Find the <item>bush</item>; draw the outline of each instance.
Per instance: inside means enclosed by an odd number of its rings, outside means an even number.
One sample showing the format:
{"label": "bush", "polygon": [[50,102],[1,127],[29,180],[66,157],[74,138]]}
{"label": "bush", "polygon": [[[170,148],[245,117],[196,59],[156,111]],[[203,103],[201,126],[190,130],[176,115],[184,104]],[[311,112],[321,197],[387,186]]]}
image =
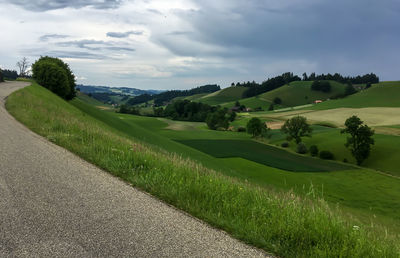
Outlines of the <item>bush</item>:
{"label": "bush", "polygon": [[273,101],[275,103],[273,104],[278,104],[278,105],[282,103],[282,101],[279,97],[275,97]]}
{"label": "bush", "polygon": [[296,148],[297,153],[302,154],[308,153],[306,152],[308,151],[306,145],[302,142],[300,142],[297,146],[297,150]]}
{"label": "bush", "polygon": [[3,80],[16,80],[18,78],[18,74],[17,71],[14,70],[2,69],[1,74],[2,72]]}
{"label": "bush", "polygon": [[332,160],[334,159],[334,157],[333,153],[332,153],[329,151],[324,150],[320,152],[319,155],[319,156],[321,159]]}
{"label": "bush", "polygon": [[73,99],[76,95],[75,86],[75,77],[70,69],[68,65],[58,58],[54,58],[46,56],[36,61],[32,66],[32,73],[33,77],[39,84],[55,93],[61,97],[68,100]]}
{"label": "bush", "polygon": [[274,105],[272,104],[271,103],[268,109],[268,111],[273,111],[274,109]]}
{"label": "bush", "polygon": [[283,148],[289,147],[289,143],[287,142],[283,142],[281,145],[281,147],[285,147]]}
{"label": "bush", "polygon": [[309,149],[311,156],[315,157],[316,156],[317,156],[319,151],[317,146],[316,145],[312,145],[312,147],[311,145]]}
{"label": "bush", "polygon": [[237,128],[237,132],[246,132],[246,128],[241,126]]}

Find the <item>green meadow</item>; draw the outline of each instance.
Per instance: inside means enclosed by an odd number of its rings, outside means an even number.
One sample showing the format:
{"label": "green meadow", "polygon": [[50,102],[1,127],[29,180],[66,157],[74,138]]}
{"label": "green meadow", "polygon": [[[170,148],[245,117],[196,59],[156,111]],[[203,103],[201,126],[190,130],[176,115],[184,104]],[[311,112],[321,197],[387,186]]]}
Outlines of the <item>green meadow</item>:
{"label": "green meadow", "polygon": [[244,92],[247,88],[243,87],[239,86],[241,87],[231,87],[225,88],[213,93],[203,96],[200,97],[196,99],[193,99],[193,101],[196,101],[211,105],[219,105],[226,102],[229,102],[241,99]]}
{"label": "green meadow", "polygon": [[[356,167],[344,146],[344,137],[337,129],[320,126],[315,126],[313,137],[305,140],[307,145],[316,144],[322,149],[327,148],[336,154],[336,161],[326,161],[292,152],[293,144],[286,150],[278,147],[285,137],[277,130],[272,130],[272,137],[268,140],[254,140],[246,133],[207,130],[205,123],[182,122],[150,117],[143,117],[102,111],[81,98],[66,102],[36,84],[15,93],[8,98],[7,109],[18,119],[34,131],[54,142],[76,153],[85,159],[164,200],[249,243],[283,257],[399,257],[398,241],[400,233],[400,180],[398,176],[396,154],[389,144],[398,140],[392,135],[376,135],[376,148],[363,167]],[[216,100],[221,91],[213,96],[206,96],[211,102]],[[393,151],[393,155],[384,156],[387,151]],[[350,163],[341,162],[346,157]]]}
{"label": "green meadow", "polygon": [[399,99],[400,93],[400,81],[393,81],[391,82],[381,82],[377,84],[373,84],[370,88],[362,91],[355,94],[342,99],[332,100],[313,106],[313,109],[320,110],[326,109],[341,108],[352,108],[375,107],[400,107],[400,103]]}

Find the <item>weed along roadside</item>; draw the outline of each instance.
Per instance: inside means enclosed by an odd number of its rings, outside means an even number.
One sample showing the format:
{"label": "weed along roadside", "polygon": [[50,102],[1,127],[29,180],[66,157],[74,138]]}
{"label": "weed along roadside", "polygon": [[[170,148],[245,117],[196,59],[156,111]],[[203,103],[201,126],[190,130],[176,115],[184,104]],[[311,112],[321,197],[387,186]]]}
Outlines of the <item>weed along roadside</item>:
{"label": "weed along roadside", "polygon": [[334,209],[321,199],[301,196],[293,192],[276,191],[236,178],[226,175],[203,165],[195,159],[183,156],[148,143],[143,139],[138,139],[102,121],[97,117],[91,116],[33,82],[33,85],[13,93],[7,100],[6,107],[13,116],[33,131],[103,169],[127,181],[133,185],[199,218],[216,227],[224,230],[239,239],[281,257],[398,257],[399,249],[396,240],[370,228],[363,224],[356,224]]}

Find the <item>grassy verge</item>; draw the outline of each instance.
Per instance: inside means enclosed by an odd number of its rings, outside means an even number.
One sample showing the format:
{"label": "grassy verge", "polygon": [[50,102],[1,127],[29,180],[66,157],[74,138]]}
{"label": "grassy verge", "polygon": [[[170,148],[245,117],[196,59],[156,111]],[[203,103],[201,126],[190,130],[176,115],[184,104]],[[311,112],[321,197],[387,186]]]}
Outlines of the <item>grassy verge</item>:
{"label": "grassy verge", "polygon": [[265,190],[221,175],[190,160],[133,139],[121,132],[88,115],[41,87],[34,85],[14,93],[9,97],[6,105],[8,110],[20,121],[37,133],[117,176],[171,204],[230,233],[234,236],[256,246],[283,257],[396,257],[400,255],[398,248],[390,238],[367,231],[363,225],[352,225],[331,211],[323,201],[300,198],[291,192],[284,194]]}

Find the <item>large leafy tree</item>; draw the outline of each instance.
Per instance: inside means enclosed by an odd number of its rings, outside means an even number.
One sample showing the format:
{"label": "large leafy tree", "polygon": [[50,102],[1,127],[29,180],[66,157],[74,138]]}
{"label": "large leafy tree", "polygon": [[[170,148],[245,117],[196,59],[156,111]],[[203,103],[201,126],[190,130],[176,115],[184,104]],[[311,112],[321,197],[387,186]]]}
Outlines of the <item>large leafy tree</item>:
{"label": "large leafy tree", "polygon": [[246,127],[247,132],[253,136],[253,137],[260,136],[265,132],[267,131],[267,128],[265,124],[258,118],[254,117],[249,120]]}
{"label": "large leafy tree", "polygon": [[226,117],[226,111],[222,109],[219,110],[209,114],[208,115],[205,121],[207,125],[210,129],[215,130],[219,128],[228,128],[229,124],[229,117]]}
{"label": "large leafy tree", "polygon": [[75,83],[75,77],[68,65],[69,64],[64,63],[61,59],[45,56],[36,61],[32,66],[32,70],[33,78],[40,84],[45,87],[49,89],[63,98],[70,100],[76,96]]}
{"label": "large leafy tree", "polygon": [[371,147],[374,143],[374,139],[371,137],[374,135],[374,131],[369,127],[362,122],[357,116],[352,116],[345,121],[345,128],[340,132],[350,134],[345,145],[351,152],[353,156],[356,160],[358,165],[361,165],[362,162],[369,157],[371,151]]}
{"label": "large leafy tree", "polygon": [[311,136],[312,130],[305,117],[301,116],[296,116],[292,118],[287,120],[281,128],[281,131],[286,134],[287,134],[287,139],[290,140],[294,139],[295,140],[297,144],[301,142],[301,137],[307,136]]}

